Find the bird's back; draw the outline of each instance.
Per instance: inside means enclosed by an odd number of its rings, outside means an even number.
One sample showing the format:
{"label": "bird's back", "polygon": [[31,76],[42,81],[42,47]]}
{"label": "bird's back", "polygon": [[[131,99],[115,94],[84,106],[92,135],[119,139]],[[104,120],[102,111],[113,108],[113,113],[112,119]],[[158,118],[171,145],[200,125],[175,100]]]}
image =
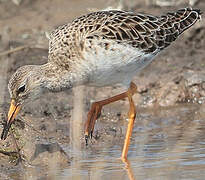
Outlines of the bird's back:
{"label": "bird's back", "polygon": [[[141,14],[137,14],[132,12],[118,11],[114,10],[110,11],[101,11],[92,13],[79,17],[69,24],[61,26],[55,30],[50,34],[49,57],[50,61],[53,61],[57,57],[71,59],[82,55],[81,53],[84,49],[85,41],[93,41],[97,40],[103,42],[103,40],[108,40],[111,42],[113,41],[119,44],[128,45],[137,49],[145,53],[152,53],[157,50],[161,50],[165,48],[171,44],[180,34],[193,25],[200,17],[201,12],[197,9],[185,8],[177,11],[173,13],[168,13],[165,15],[157,17],[149,15]],[[108,46],[105,42],[104,47]]]}

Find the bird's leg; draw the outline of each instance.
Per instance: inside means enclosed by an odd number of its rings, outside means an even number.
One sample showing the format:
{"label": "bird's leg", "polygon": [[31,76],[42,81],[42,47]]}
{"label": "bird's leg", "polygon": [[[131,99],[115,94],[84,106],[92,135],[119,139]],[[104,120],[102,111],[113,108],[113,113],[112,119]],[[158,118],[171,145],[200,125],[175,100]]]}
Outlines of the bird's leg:
{"label": "bird's leg", "polygon": [[130,106],[129,113],[128,111],[129,121],[128,126],[125,139],[122,153],[121,157],[124,161],[125,160],[127,159],[127,155],[130,142],[130,140],[132,133],[134,122],[136,116],[136,112],[135,105],[132,98],[133,94],[133,92],[136,92],[136,86],[133,82],[133,85],[132,83],[129,89],[128,88],[127,94]]}
{"label": "bird's leg", "polygon": [[[98,118],[101,114],[102,106],[103,106],[101,102],[101,101],[97,102],[92,103],[91,109],[88,113],[88,118],[90,121],[89,126],[90,136],[92,139],[92,136],[93,132],[96,119],[98,119]],[[88,135],[89,137],[89,132]]]}
{"label": "bird's leg", "polygon": [[86,143],[87,145],[88,138],[90,135],[91,137],[94,129],[96,119],[98,118],[101,112],[102,107],[107,104],[109,104],[111,103],[125,98],[128,97],[128,94],[132,94],[133,95],[137,90],[137,88],[135,84],[133,83],[131,83],[129,90],[123,93],[107,99],[101,101],[95,102],[92,105],[90,110],[88,114],[87,120],[85,126],[85,137]]}
{"label": "bird's leg", "polygon": [[127,97],[127,92],[120,94],[102,101],[94,102],[91,106],[91,108],[89,112],[88,113],[87,120],[85,124],[85,135],[86,144],[87,146],[87,142],[90,135],[91,137],[93,132],[96,119],[98,118],[101,112],[102,106],[103,106],[110,103],[123,99],[126,97]]}

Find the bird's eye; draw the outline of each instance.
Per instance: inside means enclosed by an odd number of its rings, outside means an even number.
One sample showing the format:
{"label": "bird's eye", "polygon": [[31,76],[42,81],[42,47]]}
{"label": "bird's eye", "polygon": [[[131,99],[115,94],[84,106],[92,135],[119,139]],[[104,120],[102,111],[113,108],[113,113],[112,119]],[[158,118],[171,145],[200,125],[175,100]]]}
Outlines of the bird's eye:
{"label": "bird's eye", "polygon": [[25,85],[22,86],[18,89],[18,93],[20,93],[24,92],[25,88]]}

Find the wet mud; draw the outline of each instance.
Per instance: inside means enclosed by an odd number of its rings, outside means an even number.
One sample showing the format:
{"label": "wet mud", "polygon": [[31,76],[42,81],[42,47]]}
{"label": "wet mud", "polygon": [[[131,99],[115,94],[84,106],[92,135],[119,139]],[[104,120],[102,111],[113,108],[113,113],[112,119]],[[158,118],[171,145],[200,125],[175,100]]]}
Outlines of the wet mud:
{"label": "wet mud", "polygon": [[[23,161],[16,166],[18,156],[16,146],[11,133],[5,141],[0,141],[0,179],[44,179],[48,178],[99,179],[113,178],[124,179],[138,178],[143,179],[165,179],[177,179],[182,178],[203,179],[205,162],[205,135],[204,123],[205,113],[204,109],[205,97],[205,23],[204,18],[184,34],[164,51],[147,67],[132,80],[138,85],[138,92],[134,97],[137,113],[129,154],[129,163],[125,164],[119,160],[124,140],[127,124],[128,101],[126,99],[107,106],[103,109],[100,117],[97,121],[93,137],[86,147],[83,129],[89,108],[92,102],[110,97],[124,91],[121,87],[107,87],[103,88],[81,87],[72,91],[45,94],[42,98],[23,107],[11,130],[20,149]],[[48,40],[43,32],[51,30],[59,25],[66,23],[78,16],[86,13],[90,10],[102,9],[116,3],[106,4],[102,1],[68,1],[36,1],[24,0],[21,5],[17,6],[10,1],[0,1],[0,53],[23,46],[27,46],[19,51],[0,56],[0,123],[2,128],[7,116],[10,100],[7,88],[8,80],[18,67],[28,64],[42,64],[47,61],[48,51]],[[124,4],[124,9],[139,12],[144,12],[158,15],[171,10],[175,10],[180,7],[167,7],[162,8],[158,6],[148,5],[143,1],[134,2]],[[205,2],[199,1],[196,7],[205,12]],[[179,6],[184,7],[189,5],[185,2]]]}

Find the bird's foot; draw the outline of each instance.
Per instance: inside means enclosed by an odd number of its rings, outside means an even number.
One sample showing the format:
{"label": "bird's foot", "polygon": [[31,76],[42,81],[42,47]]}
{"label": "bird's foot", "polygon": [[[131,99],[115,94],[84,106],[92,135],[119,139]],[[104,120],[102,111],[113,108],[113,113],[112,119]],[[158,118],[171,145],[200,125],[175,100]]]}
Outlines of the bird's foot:
{"label": "bird's foot", "polygon": [[85,140],[86,146],[88,146],[88,142],[89,136],[87,135],[85,135]]}
{"label": "bird's foot", "polygon": [[89,135],[85,134],[85,140],[86,146],[88,146],[88,142],[90,138],[91,140],[93,137],[93,131],[91,131]]}
{"label": "bird's foot", "polygon": [[88,116],[87,116],[88,118],[85,125],[85,139],[86,145],[87,147],[89,139],[92,139],[93,137],[94,128],[96,120],[100,117],[101,113],[102,106],[98,103],[93,103],[89,112],[88,111]]}

